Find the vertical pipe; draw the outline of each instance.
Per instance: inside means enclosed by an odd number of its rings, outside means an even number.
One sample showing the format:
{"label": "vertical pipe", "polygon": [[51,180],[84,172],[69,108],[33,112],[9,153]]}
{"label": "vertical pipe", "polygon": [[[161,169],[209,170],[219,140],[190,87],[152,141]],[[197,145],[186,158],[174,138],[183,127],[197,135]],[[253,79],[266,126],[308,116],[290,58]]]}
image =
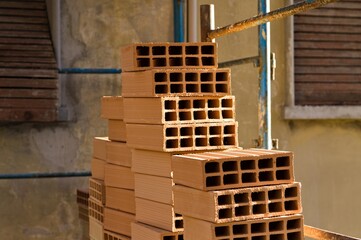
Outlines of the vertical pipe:
{"label": "vertical pipe", "polygon": [[215,29],[215,22],[214,5],[212,4],[208,4],[204,5],[201,5],[200,11],[201,25],[201,41],[203,42],[210,41],[214,42],[216,40],[208,38],[208,34],[210,31]]}
{"label": "vertical pipe", "polygon": [[[259,91],[258,112],[259,136],[259,147],[267,149],[272,149],[271,130],[271,76],[270,53],[270,24],[269,22],[259,26],[259,54],[260,58]],[[270,0],[259,0],[258,11],[259,14],[264,14],[270,11]]]}
{"label": "vertical pipe", "polygon": [[174,14],[174,41],[177,42],[183,42],[185,41],[184,34],[184,0],[173,0]]}
{"label": "vertical pipe", "polygon": [[198,7],[198,0],[188,0],[188,41],[191,42],[197,42],[198,40],[198,23],[197,19]]}

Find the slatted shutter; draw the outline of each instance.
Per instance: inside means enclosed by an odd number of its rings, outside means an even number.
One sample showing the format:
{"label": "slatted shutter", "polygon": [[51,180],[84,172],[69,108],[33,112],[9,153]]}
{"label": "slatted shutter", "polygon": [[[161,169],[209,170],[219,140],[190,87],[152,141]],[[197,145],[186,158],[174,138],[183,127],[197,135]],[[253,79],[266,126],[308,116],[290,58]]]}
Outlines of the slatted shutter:
{"label": "slatted shutter", "polygon": [[294,16],[294,49],[295,71],[295,105],[361,105],[361,0],[344,0]]}
{"label": "slatted shutter", "polygon": [[50,33],[45,0],[1,0],[0,3],[0,121],[21,121],[48,122],[57,121],[58,87],[58,73]]}

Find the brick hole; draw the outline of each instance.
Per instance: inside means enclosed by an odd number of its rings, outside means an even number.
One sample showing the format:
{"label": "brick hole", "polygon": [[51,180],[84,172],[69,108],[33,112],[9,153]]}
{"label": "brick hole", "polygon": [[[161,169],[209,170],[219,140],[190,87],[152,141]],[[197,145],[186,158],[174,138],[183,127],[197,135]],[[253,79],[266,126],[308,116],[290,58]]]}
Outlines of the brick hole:
{"label": "brick hole", "polygon": [[220,103],[218,99],[209,99],[207,102],[208,109],[209,108],[218,108],[220,107]]}
{"label": "brick hole", "polygon": [[243,235],[248,234],[248,228],[247,224],[234,224],[232,227],[233,235]]}
{"label": "brick hole", "polygon": [[289,180],[291,178],[290,173],[290,171],[288,170],[279,170],[277,171],[276,172],[276,179],[279,180]]}
{"label": "brick hole", "polygon": [[221,126],[211,126],[209,130],[210,135],[220,135],[222,131]]}
{"label": "brick hole", "polygon": [[208,173],[218,173],[220,171],[220,167],[218,162],[207,162],[205,165],[205,172]]}
{"label": "brick hole", "polygon": [[166,136],[169,137],[178,136],[178,128],[167,128],[166,131]]}
{"label": "brick hole", "polygon": [[198,136],[207,136],[207,127],[201,127],[197,126],[199,127],[195,127],[195,135]]}
{"label": "brick hole", "polygon": [[176,236],[163,236],[163,240],[176,240]]}
{"label": "brick hole", "polygon": [[217,72],[216,75],[216,82],[227,82],[229,75],[229,73],[227,72]]}
{"label": "brick hole", "polygon": [[168,86],[166,85],[156,85],[155,88],[155,93],[158,94],[164,94],[168,93]]}
{"label": "brick hole", "polygon": [[215,233],[216,237],[225,237],[230,236],[230,231],[229,226],[219,226],[215,227]]}
{"label": "brick hole", "polygon": [[217,198],[218,205],[225,205],[232,204],[232,196],[230,195],[219,195]]}
{"label": "brick hole", "polygon": [[240,166],[242,170],[251,170],[255,169],[255,160],[241,160],[240,162]]}
{"label": "brick hole", "polygon": [[211,187],[220,186],[221,184],[221,180],[220,176],[208,176],[210,177],[206,177],[206,187]]}
{"label": "brick hole", "polygon": [[285,201],[285,210],[288,211],[293,211],[298,210],[298,204],[297,200],[292,200],[294,201]]}
{"label": "brick hole", "polygon": [[269,181],[273,181],[274,179],[273,175],[273,171],[262,171],[264,172],[259,172],[259,180],[260,182]]}
{"label": "brick hole", "polygon": [[165,67],[166,65],[166,59],[164,58],[153,58],[153,67]]}
{"label": "brick hole", "polygon": [[165,109],[168,110],[175,110],[177,105],[176,101],[174,100],[165,100],[164,103]]}
{"label": "brick hole", "polygon": [[199,66],[199,61],[198,57],[186,57],[185,60],[185,65],[188,66]]}
{"label": "brick hole", "polygon": [[253,183],[257,182],[257,180],[256,173],[242,173],[242,183]]}
{"label": "brick hole", "polygon": [[165,115],[165,121],[168,122],[173,121],[177,121],[177,116],[176,112],[166,112]]}
{"label": "brick hole", "polygon": [[294,240],[299,240],[303,239],[302,236],[301,232],[295,232],[291,233],[287,233],[287,239]]}
{"label": "brick hole", "polygon": [[250,210],[249,206],[237,206],[239,207],[235,207],[235,216],[238,217],[242,216],[246,216],[250,215]]}
{"label": "brick hole", "polygon": [[169,66],[183,66],[183,59],[181,58],[169,58]]}
{"label": "brick hole", "polygon": [[216,92],[219,93],[228,93],[228,86],[225,84],[216,84]]}
{"label": "brick hole", "polygon": [[282,199],[282,192],[279,188],[278,190],[274,190],[268,191],[268,198],[269,200]]}
{"label": "brick hole", "polygon": [[224,209],[219,209],[218,213],[218,217],[219,219],[223,219],[232,218],[232,209],[230,208],[226,208]]}
{"label": "brick hole", "polygon": [[252,234],[259,233],[265,233],[267,229],[266,223],[252,223],[251,226],[251,232]]}
{"label": "brick hole", "polygon": [[273,203],[269,203],[268,208],[269,208],[269,212],[272,213],[277,212],[281,212],[283,211],[283,207],[281,202],[275,202]]}
{"label": "brick hole", "polygon": [[210,146],[220,146],[222,145],[222,141],[220,137],[212,137],[208,140],[210,141]]}
{"label": "brick hole", "polygon": [[276,166],[279,167],[283,167],[290,166],[290,158],[287,156],[283,156],[285,157],[280,157],[276,158]]}
{"label": "brick hole", "polygon": [[178,108],[181,109],[191,109],[191,101],[189,100],[179,100],[178,104]]}
{"label": "brick hole", "polygon": [[224,126],[224,134],[235,134],[236,130],[235,132],[235,126],[233,125],[226,125],[228,126]]}
{"label": "brick hole", "polygon": [[247,193],[238,193],[234,195],[234,200],[236,204],[243,203],[248,203],[249,201],[249,196],[248,198],[249,194]]}
{"label": "brick hole", "polygon": [[194,100],[193,103],[193,108],[199,108],[204,109],[206,104],[205,100]]}
{"label": "brick hole", "polygon": [[221,107],[224,108],[232,108],[233,106],[233,99],[222,99],[221,102]]}
{"label": "brick hole", "polygon": [[283,231],[284,229],[284,221],[271,221],[273,222],[269,222],[269,231],[272,232],[279,231]]}
{"label": "brick hole", "polygon": [[201,54],[214,54],[214,46],[212,45],[205,45],[201,46]]}
{"label": "brick hole", "polygon": [[182,46],[169,46],[169,55],[182,55]]}
{"label": "brick hole", "polygon": [[192,120],[192,116],[190,111],[189,113],[188,111],[186,112],[179,112],[179,120],[182,121],[188,121]]}
{"label": "brick hole", "polygon": [[272,158],[268,158],[266,159],[259,159],[258,162],[258,167],[259,169],[272,168],[273,166],[273,160]]}
{"label": "brick hole", "polygon": [[238,174],[227,174],[223,176],[223,184],[226,185],[235,184],[239,183],[239,179]]}
{"label": "brick hole", "polygon": [[225,161],[224,163],[223,161],[222,168],[223,172],[233,171],[237,171],[238,167],[237,169],[237,162],[235,161]]}
{"label": "brick hole", "polygon": [[301,229],[301,220],[299,219],[291,219],[293,220],[288,220],[287,223],[287,230]]}
{"label": "brick hole", "polygon": [[199,47],[197,46],[186,46],[185,49],[185,51],[187,55],[195,55],[199,53]]}
{"label": "brick hole", "polygon": [[209,112],[208,110],[208,119],[221,119],[220,116],[220,111],[214,111],[210,110]]}
{"label": "brick hole", "polygon": [[183,227],[183,220],[181,219],[177,220],[175,220],[175,228],[178,229],[182,229]]}
{"label": "brick hole", "polygon": [[180,130],[180,136],[192,136],[193,134],[192,127],[181,127]]}
{"label": "brick hole", "polygon": [[152,54],[155,55],[166,55],[166,47],[164,46],[153,46],[152,49]]}
{"label": "brick hole", "polygon": [[169,76],[170,76],[170,82],[182,82],[182,73],[175,72],[171,72]]}
{"label": "brick hole", "polygon": [[235,145],[236,141],[234,136],[230,137],[224,137],[223,140],[223,145],[226,146],[231,146]]}
{"label": "brick hole", "polygon": [[138,58],[137,61],[137,67],[150,67],[150,59],[146,58]]}
{"label": "brick hole", "polygon": [[206,112],[204,111],[194,111],[193,114],[193,119],[196,120],[201,120],[206,119],[207,115],[206,117]]}
{"label": "brick hole", "polygon": [[209,82],[213,80],[213,74],[211,73],[204,72],[200,74],[200,78],[201,82]]}
{"label": "brick hole", "polygon": [[173,93],[182,93],[183,91],[183,85],[181,84],[171,84],[170,87],[170,92]]}
{"label": "brick hole", "polygon": [[184,240],[183,234],[178,234],[178,236],[177,240]]}
{"label": "brick hole", "polygon": [[195,73],[186,72],[185,75],[185,81],[187,81],[194,82],[198,80],[198,75],[199,74]]}
{"label": "brick hole", "polygon": [[234,117],[234,112],[231,110],[222,110],[222,119],[233,119]]}
{"label": "brick hole", "polygon": [[252,201],[265,201],[266,199],[265,192],[253,192],[252,191],[251,196]]}
{"label": "brick hole", "polygon": [[207,139],[205,138],[196,138],[196,146],[199,147],[203,147],[208,145]]}
{"label": "brick hole", "polygon": [[267,237],[265,236],[253,236],[252,235],[251,240],[267,240]]}
{"label": "brick hole", "polygon": [[175,213],[175,217],[182,217],[182,215],[178,213]]}
{"label": "brick hole", "polygon": [[137,55],[140,56],[149,56],[149,47],[145,46],[137,46],[136,49]]}
{"label": "brick hole", "polygon": [[290,188],[286,188],[285,191],[285,198],[290,198],[297,197],[298,195],[298,188],[296,187],[292,187]]}
{"label": "brick hole", "polygon": [[285,238],[284,234],[272,234],[274,235],[270,235],[270,240],[285,240]]}
{"label": "brick hole", "polygon": [[202,66],[214,66],[215,64],[215,59],[212,57],[203,57],[201,58],[202,62]]}
{"label": "brick hole", "polygon": [[189,93],[198,93],[199,91],[199,85],[197,84],[186,84],[186,92]]}
{"label": "brick hole", "polygon": [[206,93],[213,93],[214,91],[214,86],[211,84],[201,84],[201,92]]}

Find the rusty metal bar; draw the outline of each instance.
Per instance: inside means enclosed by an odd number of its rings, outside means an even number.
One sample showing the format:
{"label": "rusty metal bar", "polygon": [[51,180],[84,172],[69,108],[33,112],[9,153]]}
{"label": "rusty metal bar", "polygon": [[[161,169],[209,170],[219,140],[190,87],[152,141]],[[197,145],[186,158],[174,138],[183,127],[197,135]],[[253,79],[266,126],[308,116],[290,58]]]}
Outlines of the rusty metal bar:
{"label": "rusty metal bar", "polygon": [[306,237],[309,237],[313,239],[320,240],[326,240],[324,239],[331,240],[359,240],[360,238],[349,237],[349,236],[344,235],[321,229],[305,225],[304,228],[304,233]]}
{"label": "rusty metal bar", "polygon": [[221,68],[228,68],[235,65],[239,65],[243,64],[252,63],[257,67],[259,66],[259,56],[253,56],[255,57],[251,57],[240,59],[232,60],[219,63],[218,66]]}
{"label": "rusty metal bar", "polygon": [[244,30],[253,27],[275,20],[279,19],[296,14],[302,12],[328,4],[333,2],[340,1],[338,0],[308,0],[298,3],[282,8],[273,11],[259,15],[253,17],[233,24],[213,30],[209,31],[206,38],[210,41],[212,39],[226,35],[232,33]]}

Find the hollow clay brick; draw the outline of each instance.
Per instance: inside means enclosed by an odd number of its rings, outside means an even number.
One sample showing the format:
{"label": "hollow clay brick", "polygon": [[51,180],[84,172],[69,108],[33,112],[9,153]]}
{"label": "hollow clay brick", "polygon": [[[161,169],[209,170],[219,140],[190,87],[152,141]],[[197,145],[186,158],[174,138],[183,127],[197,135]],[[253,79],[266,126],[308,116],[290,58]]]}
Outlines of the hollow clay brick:
{"label": "hollow clay brick", "polygon": [[99,180],[92,178],[90,178],[89,181],[89,195],[94,199],[95,199],[103,204],[105,204],[105,190],[104,181]]}
{"label": "hollow clay brick", "polygon": [[131,224],[135,219],[135,215],[116,210],[108,208],[104,208],[104,229],[115,233],[127,236],[131,236]]}
{"label": "hollow clay brick", "polygon": [[219,122],[234,121],[235,117],[234,96],[226,96],[224,97],[171,97],[149,98],[124,98],[124,105],[127,106],[124,110],[124,121],[127,123],[154,124],[173,124],[194,123],[214,123]]}
{"label": "hollow clay brick", "polygon": [[133,214],[135,214],[135,192],[132,190],[118,188],[107,186],[106,189],[106,201],[105,205],[106,207],[126,212]]}
{"label": "hollow clay brick", "polygon": [[138,71],[155,68],[170,68],[174,69],[183,68],[217,68],[218,64],[217,53],[217,44],[208,42],[200,43],[170,43],[166,42],[164,43],[137,43],[130,45],[121,48],[121,67],[123,71]]}
{"label": "hollow clay brick", "polygon": [[105,160],[106,160],[106,145],[109,141],[108,137],[95,137],[93,140],[93,157],[98,159]]}
{"label": "hollow clay brick", "polygon": [[131,149],[124,142],[112,141],[108,141],[106,145],[107,156],[106,157],[106,162],[112,164],[129,167],[131,167],[131,157],[132,159]]}
{"label": "hollow clay brick", "polygon": [[122,120],[108,120],[108,136],[109,140],[116,141],[126,142],[127,140],[126,129],[125,122]]}
{"label": "hollow clay brick", "polygon": [[238,146],[238,136],[237,132],[238,126],[238,122],[225,122],[221,123],[195,124],[183,124],[173,125],[169,124],[165,125],[128,124],[127,125],[127,133],[128,131],[127,142],[128,146],[139,149],[159,151],[170,152],[206,150],[224,149]]}
{"label": "hollow clay brick", "polygon": [[284,215],[296,214],[302,212],[301,197],[301,187],[300,183],[294,183],[290,184],[284,184],[258,187],[234,189],[206,192],[195,189],[177,185],[173,187],[174,195],[175,211],[183,215],[208,221],[218,223],[222,223],[236,221],[240,221],[259,218],[274,217]]}
{"label": "hollow clay brick", "polygon": [[112,164],[106,164],[105,167],[105,174],[104,180],[105,186],[109,186],[114,187],[127,189],[134,190],[134,174],[129,167],[125,167]]}
{"label": "hollow clay brick", "polygon": [[88,207],[89,190],[90,189],[77,189],[76,193],[77,195],[77,203],[81,205],[83,205],[87,207]]}
{"label": "hollow clay brick", "polygon": [[91,197],[89,199],[89,217],[95,219],[100,222],[103,223],[104,219],[104,207],[102,203]]}
{"label": "hollow clay brick", "polygon": [[128,240],[132,239],[130,237],[118,234],[117,234],[113,232],[108,231],[104,231],[104,240]]}
{"label": "hollow clay brick", "polygon": [[217,190],[246,187],[252,187],[266,185],[270,185],[290,183],[294,182],[293,161],[293,152],[271,150],[267,151],[255,149],[249,150],[233,149],[216,152],[206,152],[195,154],[173,155],[172,162],[172,166],[175,184],[183,185],[206,191],[211,190]]}
{"label": "hollow clay brick", "polygon": [[93,158],[91,162],[91,168],[92,178],[100,180],[104,180],[104,168],[106,163],[105,160],[97,159],[98,158]]}
{"label": "hollow clay brick", "polygon": [[184,235],[185,239],[190,240],[198,240],[202,239],[213,240],[240,240],[238,239],[247,240],[253,240],[257,239],[268,240],[304,240],[303,227],[303,217],[300,213],[296,215],[292,215],[270,218],[266,218],[254,220],[225,223],[213,223],[185,216],[184,217],[184,222],[185,226]]}
{"label": "hollow clay brick", "polygon": [[103,240],[104,238],[103,234],[104,236],[103,224],[98,221],[94,219],[90,218],[89,221],[89,235],[91,239],[98,240]]}
{"label": "hollow clay brick", "polygon": [[148,174],[149,175],[154,175],[171,178],[173,177],[173,174],[171,166],[172,157],[172,153],[162,152],[150,151],[146,150],[132,149],[132,171],[136,173]]}
{"label": "hollow clay brick", "polygon": [[170,205],[174,204],[173,196],[173,192],[172,188],[174,184],[172,179],[163,177],[148,175],[135,173],[135,195],[136,197],[150,200]]}
{"label": "hollow clay brick", "polygon": [[122,93],[123,97],[151,97],[174,96],[223,96],[231,94],[231,78],[230,69],[215,68],[211,69],[155,69],[137,72],[122,72]]}
{"label": "hollow clay brick", "polygon": [[124,119],[123,108],[123,98],[120,96],[103,96],[101,100],[101,118],[105,119],[122,120]]}
{"label": "hollow clay brick", "polygon": [[174,212],[174,208],[173,206],[148,200],[139,198],[136,198],[136,220],[143,223],[151,225],[158,228],[161,228],[168,231],[174,232],[183,231],[183,218],[179,215]]}
{"label": "hollow clay brick", "polygon": [[78,215],[79,219],[80,219],[88,223],[89,223],[89,209],[87,207],[80,205],[78,205]]}
{"label": "hollow clay brick", "polygon": [[132,239],[141,240],[183,240],[183,232],[171,232],[158,228],[145,224],[138,222],[133,222],[131,226],[132,228]]}

